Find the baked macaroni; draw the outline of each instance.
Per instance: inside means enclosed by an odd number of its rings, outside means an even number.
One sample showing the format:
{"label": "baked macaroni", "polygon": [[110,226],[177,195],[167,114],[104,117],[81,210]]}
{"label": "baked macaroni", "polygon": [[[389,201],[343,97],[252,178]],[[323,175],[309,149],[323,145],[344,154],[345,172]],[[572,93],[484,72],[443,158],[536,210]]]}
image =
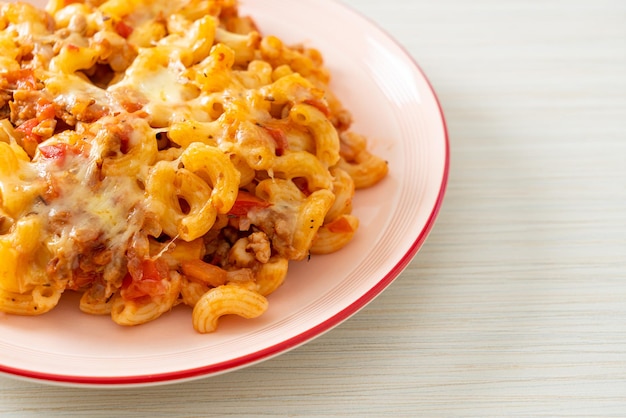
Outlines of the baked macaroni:
{"label": "baked macaroni", "polygon": [[373,185],[387,175],[387,162],[369,152],[366,139],[350,130],[351,116],[328,88],[330,76],[318,51],[301,45],[288,46],[275,36],[262,35],[252,19],[240,15],[236,0],[50,0],[44,11],[25,3],[0,3],[0,203],[0,311],[23,315],[40,315],[54,308],[65,291],[81,292],[80,309],[88,314],[109,315],[119,325],[135,325],[152,321],[181,303],[192,307],[192,324],[199,333],[215,331],[220,316],[233,313],[251,319],[267,310],[267,297],[285,281],[289,262],[339,250],[352,240],[359,222],[351,212],[355,190]]}

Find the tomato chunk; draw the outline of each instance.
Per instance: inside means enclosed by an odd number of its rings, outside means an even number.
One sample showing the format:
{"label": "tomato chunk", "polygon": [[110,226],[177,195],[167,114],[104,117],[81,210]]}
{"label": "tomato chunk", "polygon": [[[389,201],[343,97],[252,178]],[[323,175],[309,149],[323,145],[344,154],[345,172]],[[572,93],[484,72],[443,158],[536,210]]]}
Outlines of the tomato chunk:
{"label": "tomato chunk", "polygon": [[63,143],[57,143],[59,144],[48,145],[39,147],[39,150],[43,157],[50,159],[60,159],[58,160],[64,159],[70,149],[70,145]]}
{"label": "tomato chunk", "polygon": [[56,114],[55,106],[51,103],[44,100],[38,100],[37,105],[37,118],[41,121],[50,119],[54,119]]}
{"label": "tomato chunk", "polygon": [[43,98],[39,98],[36,103],[36,117],[27,120],[20,124],[15,130],[23,134],[22,145],[29,155],[33,155],[38,144],[46,139],[37,129],[40,125],[45,122],[46,131],[56,125],[55,117],[56,113],[55,106],[50,102]]}
{"label": "tomato chunk", "polygon": [[292,179],[292,181],[301,192],[307,196],[308,196],[312,193],[311,192],[308,186],[308,180],[304,177],[296,177]]}
{"label": "tomato chunk", "polygon": [[304,100],[304,103],[314,107],[324,114],[327,117],[331,116],[330,115],[330,110],[328,105],[326,102],[319,99],[306,99],[308,100]]}
{"label": "tomato chunk", "polygon": [[38,86],[37,80],[32,69],[22,69],[14,71],[8,72],[5,76],[8,82],[14,86],[16,90],[36,90]]}
{"label": "tomato chunk", "polygon": [[336,233],[350,233],[355,231],[352,226],[346,218],[342,216],[334,220],[326,225],[327,229],[331,232]]}
{"label": "tomato chunk", "polygon": [[64,143],[57,143],[55,144],[47,145],[43,145],[38,147],[40,153],[42,157],[47,159],[56,161],[57,163],[62,164],[68,156],[75,156],[80,154],[81,150],[75,146],[70,144]]}
{"label": "tomato chunk", "polygon": [[41,121],[36,118],[32,118],[24,122],[15,129],[17,132],[21,132],[25,134],[25,136],[37,135],[32,132],[33,130]]}
{"label": "tomato chunk", "polygon": [[121,36],[126,39],[127,38],[131,35],[134,29],[123,21],[118,21],[115,25],[114,27],[116,32]]}
{"label": "tomato chunk", "polygon": [[166,292],[166,286],[164,282],[168,277],[168,268],[166,262],[159,260],[145,259],[140,262],[140,267],[135,274],[136,278],[129,272],[124,278],[121,289],[121,295],[124,299],[129,300],[138,299],[147,296],[152,297],[163,296]]}
{"label": "tomato chunk", "polygon": [[262,200],[248,192],[240,190],[237,197],[236,201],[231,209],[228,213],[230,215],[242,217],[247,215],[248,211],[254,208],[265,208],[271,206],[269,202]]}
{"label": "tomato chunk", "polygon": [[275,144],[275,152],[277,156],[282,156],[285,151],[289,149],[289,144],[285,132],[282,130],[277,128],[266,126],[262,126],[265,130],[271,137]]}

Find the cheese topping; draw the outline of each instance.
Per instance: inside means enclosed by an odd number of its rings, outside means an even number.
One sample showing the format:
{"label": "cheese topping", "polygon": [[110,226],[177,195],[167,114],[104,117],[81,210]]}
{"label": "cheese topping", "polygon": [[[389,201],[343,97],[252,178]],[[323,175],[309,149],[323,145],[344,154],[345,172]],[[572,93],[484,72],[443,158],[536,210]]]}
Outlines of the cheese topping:
{"label": "cheese topping", "polygon": [[327,89],[328,75],[318,51],[299,46],[289,47],[273,36],[262,37],[251,19],[239,16],[236,0],[86,0],[82,2],[51,0],[44,13],[25,3],[0,4],[0,48],[6,52],[0,59],[0,312],[36,315],[54,308],[64,290],[81,291],[80,309],[91,314],[108,314],[120,325],[134,325],[151,321],[182,302],[193,307],[193,325],[200,332],[211,332],[223,312],[255,317],[267,309],[267,296],[283,282],[289,260],[304,260],[311,252],[326,253],[338,250],[352,239],[359,221],[351,213],[356,178],[371,185],[386,175],[386,163],[366,152],[364,138],[347,133],[351,117]]}
{"label": "cheese topping", "polygon": [[[100,280],[107,288],[107,293],[112,294],[121,283],[124,258],[133,237],[145,228],[145,218],[148,211],[144,192],[135,178],[124,173],[117,175],[103,175],[107,155],[122,154],[118,144],[126,143],[130,149],[147,136],[154,137],[154,131],[143,123],[134,123],[131,116],[124,114],[124,118],[107,118],[102,125],[103,130],[122,127],[121,133],[126,126],[130,134],[113,139],[108,135],[95,135],[88,131],[82,131],[67,142],[59,142],[58,136],[42,143],[32,163],[33,168],[39,173],[39,179],[30,182],[46,185],[32,211],[46,221],[43,244],[55,258],[50,265],[49,272],[58,279],[70,281],[68,287],[81,288],[83,276],[88,276],[89,280]],[[97,260],[86,261],[87,256]]]}

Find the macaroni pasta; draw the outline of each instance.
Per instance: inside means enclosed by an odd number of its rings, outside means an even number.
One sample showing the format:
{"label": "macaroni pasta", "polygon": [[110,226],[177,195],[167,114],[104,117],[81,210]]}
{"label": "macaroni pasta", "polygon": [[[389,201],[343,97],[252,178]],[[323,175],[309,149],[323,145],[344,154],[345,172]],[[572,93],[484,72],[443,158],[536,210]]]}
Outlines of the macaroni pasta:
{"label": "macaroni pasta", "polygon": [[340,250],[353,238],[359,221],[351,212],[354,190],[373,185],[387,175],[387,163],[367,150],[366,138],[350,131],[350,114],[328,88],[330,78],[319,51],[301,45],[289,46],[273,35],[262,35],[252,19],[240,15],[236,0],[50,0],[43,11],[25,3],[0,3],[0,201],[0,312],[36,316],[54,308],[65,291],[81,292],[80,309],[88,314],[109,315],[119,325],[138,325],[153,320],[180,304],[192,306],[192,324],[199,333],[215,331],[220,316],[230,314],[254,319],[268,309],[267,297],[285,281],[289,262]]}

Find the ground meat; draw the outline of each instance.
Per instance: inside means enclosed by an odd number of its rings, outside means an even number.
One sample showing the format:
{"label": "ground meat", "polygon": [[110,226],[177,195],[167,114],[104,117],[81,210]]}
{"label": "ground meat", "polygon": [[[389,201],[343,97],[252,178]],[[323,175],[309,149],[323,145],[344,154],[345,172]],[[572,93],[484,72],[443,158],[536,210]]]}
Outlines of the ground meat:
{"label": "ground meat", "polygon": [[293,248],[294,224],[296,215],[293,211],[286,208],[279,210],[274,206],[272,207],[248,212],[248,216],[253,225],[264,233],[270,242],[274,252],[283,257],[292,258],[293,252]]}
{"label": "ground meat", "polygon": [[45,98],[45,94],[38,90],[16,90],[13,95],[13,101],[9,102],[10,110],[10,120],[16,127],[29,120],[37,117],[37,102],[41,99]]}
{"label": "ground meat", "polygon": [[267,263],[271,255],[271,251],[270,242],[267,236],[264,232],[254,232],[248,236],[248,243],[245,249],[253,252],[257,260],[262,263]]}

